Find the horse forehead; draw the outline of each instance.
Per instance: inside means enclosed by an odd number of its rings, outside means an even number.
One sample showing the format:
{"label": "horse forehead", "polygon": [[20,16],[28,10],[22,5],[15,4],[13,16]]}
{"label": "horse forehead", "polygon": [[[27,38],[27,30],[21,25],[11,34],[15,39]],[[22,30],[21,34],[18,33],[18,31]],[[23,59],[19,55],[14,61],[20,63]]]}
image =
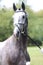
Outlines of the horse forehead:
{"label": "horse forehead", "polygon": [[22,16],[26,14],[24,12],[20,12],[19,11],[18,15]]}
{"label": "horse forehead", "polygon": [[25,17],[25,13],[23,12],[17,12],[19,13],[15,13],[13,16],[13,18],[18,18],[23,16],[24,15]]}

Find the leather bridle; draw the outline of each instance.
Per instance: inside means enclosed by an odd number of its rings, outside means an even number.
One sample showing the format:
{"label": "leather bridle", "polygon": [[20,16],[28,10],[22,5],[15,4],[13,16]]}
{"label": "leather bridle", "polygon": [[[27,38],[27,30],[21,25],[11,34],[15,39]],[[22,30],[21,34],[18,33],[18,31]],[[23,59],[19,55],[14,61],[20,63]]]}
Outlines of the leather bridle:
{"label": "leather bridle", "polygon": [[[19,24],[19,25],[23,25],[24,27],[25,22],[24,24],[22,23],[17,22],[19,23],[17,24],[14,25],[17,26],[21,34],[23,33],[24,35],[24,31],[21,32],[21,30],[18,25]],[[27,15],[25,11],[24,11],[17,11],[14,13],[24,12],[27,17]]]}

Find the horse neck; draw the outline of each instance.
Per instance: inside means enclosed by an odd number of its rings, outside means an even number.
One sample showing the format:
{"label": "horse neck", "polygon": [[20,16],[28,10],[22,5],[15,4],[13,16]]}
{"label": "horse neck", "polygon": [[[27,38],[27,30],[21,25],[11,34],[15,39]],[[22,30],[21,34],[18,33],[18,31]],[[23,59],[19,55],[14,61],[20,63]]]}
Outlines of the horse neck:
{"label": "horse neck", "polygon": [[23,34],[22,35],[23,44],[26,44],[27,40],[27,31]]}
{"label": "horse neck", "polygon": [[15,45],[20,47],[21,45],[22,47],[22,37],[20,35],[20,38],[16,38],[13,34],[13,41]]}
{"label": "horse neck", "polygon": [[[27,48],[27,36],[23,35],[22,36],[22,41],[25,52]],[[27,34],[27,33],[26,32],[26,34]]]}
{"label": "horse neck", "polygon": [[27,46],[27,36],[23,35],[20,35],[20,38],[18,40],[13,34],[13,43],[14,41],[15,45],[18,45],[20,47],[24,47],[24,50]]}

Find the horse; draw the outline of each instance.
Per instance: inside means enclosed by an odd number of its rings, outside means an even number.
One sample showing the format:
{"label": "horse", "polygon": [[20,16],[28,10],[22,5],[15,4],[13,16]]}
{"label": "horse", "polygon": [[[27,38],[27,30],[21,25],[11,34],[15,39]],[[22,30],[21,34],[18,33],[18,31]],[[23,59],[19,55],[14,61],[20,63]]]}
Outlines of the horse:
{"label": "horse", "polygon": [[[26,62],[29,61],[30,61],[30,57],[27,52],[27,46],[26,41],[27,43],[27,38],[24,34],[24,33],[27,34],[27,27],[28,23],[27,18],[27,13],[25,11],[25,6],[23,2],[22,3],[22,8],[20,9],[21,8],[17,9],[15,5],[16,4],[13,4],[13,8],[15,12],[13,16],[13,24],[14,28],[13,33],[9,38],[2,42],[0,42],[0,65],[26,65]],[[23,34],[22,35],[22,33],[23,33]]]}

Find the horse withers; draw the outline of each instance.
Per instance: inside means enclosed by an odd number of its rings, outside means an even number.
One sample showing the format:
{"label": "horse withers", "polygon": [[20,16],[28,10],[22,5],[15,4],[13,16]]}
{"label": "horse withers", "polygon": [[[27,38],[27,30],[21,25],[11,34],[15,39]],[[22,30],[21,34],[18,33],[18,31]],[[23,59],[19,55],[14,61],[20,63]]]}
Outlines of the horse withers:
{"label": "horse withers", "polygon": [[[12,36],[11,36],[6,40],[2,42],[0,42],[0,65],[26,65],[26,61],[29,60],[30,62],[30,57],[28,56],[27,49],[26,40],[27,42],[27,37],[23,35],[24,33],[27,34],[27,23],[28,25],[27,20],[27,15],[25,11],[25,6],[23,2],[22,4],[22,8],[21,9],[17,9],[14,3],[13,6],[14,11],[15,9],[15,14],[13,16],[14,24],[13,22],[14,28],[14,30]],[[23,33],[23,34],[22,35],[22,33]]]}

